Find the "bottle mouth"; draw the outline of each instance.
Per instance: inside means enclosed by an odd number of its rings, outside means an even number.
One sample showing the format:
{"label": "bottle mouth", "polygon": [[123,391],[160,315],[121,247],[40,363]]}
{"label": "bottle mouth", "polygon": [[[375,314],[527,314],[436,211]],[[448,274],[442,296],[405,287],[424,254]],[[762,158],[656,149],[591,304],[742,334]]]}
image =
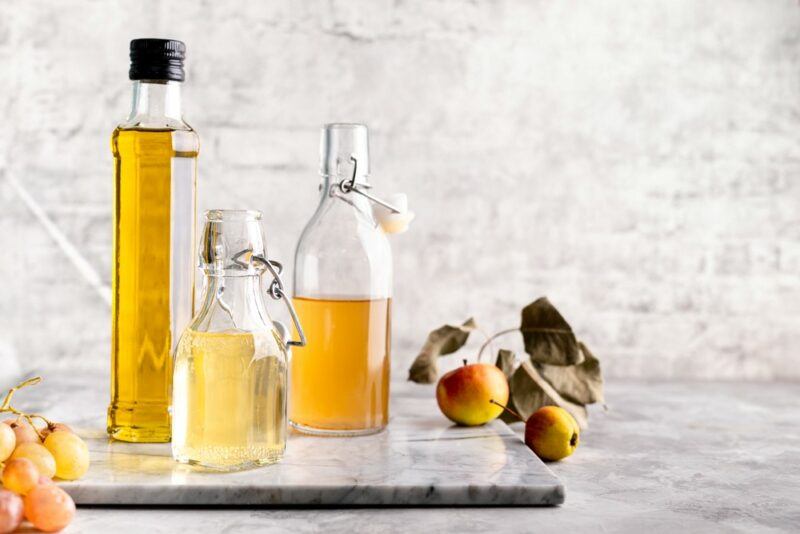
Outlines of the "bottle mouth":
{"label": "bottle mouth", "polygon": [[262,213],[257,210],[235,209],[214,209],[205,211],[205,219],[209,222],[231,222],[254,221],[260,221],[262,218]]}
{"label": "bottle mouth", "polygon": [[324,129],[328,129],[332,130],[341,129],[349,130],[362,129],[366,130],[367,128],[365,124],[359,123],[326,123],[323,127]]}
{"label": "bottle mouth", "polygon": [[349,178],[354,175],[365,178],[370,174],[369,151],[368,130],[366,125],[354,123],[330,123],[322,126],[320,142],[320,172],[322,176]]}
{"label": "bottle mouth", "polygon": [[241,209],[213,209],[205,212],[205,222],[200,247],[200,266],[208,273],[221,273],[239,276],[243,275],[260,274],[264,269],[262,264],[256,261],[253,257],[266,257],[266,247],[260,220],[262,216],[261,211]]}

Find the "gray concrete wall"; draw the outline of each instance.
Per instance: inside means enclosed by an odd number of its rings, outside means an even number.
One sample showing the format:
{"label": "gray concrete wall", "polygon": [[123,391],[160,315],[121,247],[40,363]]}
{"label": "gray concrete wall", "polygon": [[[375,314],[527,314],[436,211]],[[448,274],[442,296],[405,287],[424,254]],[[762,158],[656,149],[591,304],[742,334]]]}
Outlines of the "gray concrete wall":
{"label": "gray concrete wall", "polygon": [[[109,308],[98,292],[110,279],[112,167],[108,136],[129,106],[127,43],[132,37],[159,36],[185,39],[189,49],[185,115],[201,134],[200,207],[248,207],[263,210],[273,256],[290,262],[294,244],[316,201],[318,126],[327,121],[364,121],[372,128],[373,182],[381,191],[406,191],[418,216],[412,231],[393,239],[395,262],[395,362],[404,369],[431,327],[475,315],[488,331],[517,323],[519,307],[546,293],[603,361],[608,375],[657,378],[800,379],[800,9],[795,1],[684,0],[676,1],[322,1],[292,2],[1,0],[0,5],[0,267],[0,357],[16,353],[26,366],[76,368],[108,366]],[[42,221],[50,220],[86,262],[80,271],[59,247]]]}

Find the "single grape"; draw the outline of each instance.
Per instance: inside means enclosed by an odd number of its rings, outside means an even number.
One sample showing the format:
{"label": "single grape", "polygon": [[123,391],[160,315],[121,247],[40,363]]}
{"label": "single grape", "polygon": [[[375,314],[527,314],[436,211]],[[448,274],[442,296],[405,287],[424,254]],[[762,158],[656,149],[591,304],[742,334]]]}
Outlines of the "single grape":
{"label": "single grape", "polygon": [[24,497],[24,513],[26,518],[38,529],[45,532],[53,532],[61,530],[69,524],[74,516],[76,508],[73,500],[65,491],[55,484],[37,486]]}
{"label": "single grape", "polygon": [[5,488],[19,495],[25,495],[38,484],[40,476],[39,472],[35,464],[29,458],[16,458],[8,461],[2,471],[2,481]]}
{"label": "single grape", "polygon": [[8,425],[2,424],[0,427],[0,462],[5,461],[12,453],[16,445],[16,436],[12,428]]}
{"label": "single grape", "polygon": [[49,434],[58,430],[67,432],[74,433],[72,429],[67,425],[63,423],[51,423],[40,432],[43,441],[45,440]]}
{"label": "single grape", "polygon": [[48,449],[39,443],[23,443],[18,445],[12,454],[10,458],[27,458],[35,464],[40,474],[45,476],[51,478],[55,475],[56,467],[55,459]]}
{"label": "single grape", "polygon": [[71,432],[58,430],[51,433],[45,440],[44,445],[54,457],[56,462],[56,476],[65,480],[74,480],[83,476],[88,470],[90,461],[88,448],[85,442],[77,435]]}
{"label": "single grape", "polygon": [[19,445],[23,443],[41,443],[39,436],[33,426],[24,418],[19,418],[15,419],[7,419],[2,422],[11,427],[15,434],[16,440],[16,445]]}
{"label": "single grape", "polygon": [[16,494],[8,490],[0,489],[0,534],[5,534],[13,532],[19,527],[23,520],[24,508],[23,500]]}

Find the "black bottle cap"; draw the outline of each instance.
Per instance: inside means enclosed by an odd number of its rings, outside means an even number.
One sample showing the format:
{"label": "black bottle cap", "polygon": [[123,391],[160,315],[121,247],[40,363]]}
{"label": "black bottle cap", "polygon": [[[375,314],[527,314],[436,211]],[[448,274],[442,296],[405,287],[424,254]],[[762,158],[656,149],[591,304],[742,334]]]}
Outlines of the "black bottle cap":
{"label": "black bottle cap", "polygon": [[135,39],[130,42],[130,57],[131,63],[129,73],[129,80],[169,80],[182,82],[185,78],[183,62],[185,58],[186,48],[184,43],[177,40],[145,38],[143,39]]}

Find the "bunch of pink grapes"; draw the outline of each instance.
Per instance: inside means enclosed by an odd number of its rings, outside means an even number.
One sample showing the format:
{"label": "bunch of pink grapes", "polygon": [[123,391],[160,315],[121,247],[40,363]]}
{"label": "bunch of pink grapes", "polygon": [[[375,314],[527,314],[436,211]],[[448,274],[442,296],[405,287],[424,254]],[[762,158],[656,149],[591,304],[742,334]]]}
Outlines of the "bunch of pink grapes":
{"label": "bunch of pink grapes", "polygon": [[[88,448],[85,442],[65,424],[51,422],[41,416],[26,414],[10,407],[10,398],[16,388],[12,388],[2,405],[0,411],[11,412],[16,416],[0,422],[0,466],[2,477],[2,488],[0,492],[0,534],[13,532],[22,526],[26,519],[38,530],[46,532],[56,532],[67,526],[73,519],[76,507],[71,497],[52,480],[74,480],[83,476],[88,470],[90,461]],[[34,417],[44,421],[45,427],[38,427],[33,424]]]}

